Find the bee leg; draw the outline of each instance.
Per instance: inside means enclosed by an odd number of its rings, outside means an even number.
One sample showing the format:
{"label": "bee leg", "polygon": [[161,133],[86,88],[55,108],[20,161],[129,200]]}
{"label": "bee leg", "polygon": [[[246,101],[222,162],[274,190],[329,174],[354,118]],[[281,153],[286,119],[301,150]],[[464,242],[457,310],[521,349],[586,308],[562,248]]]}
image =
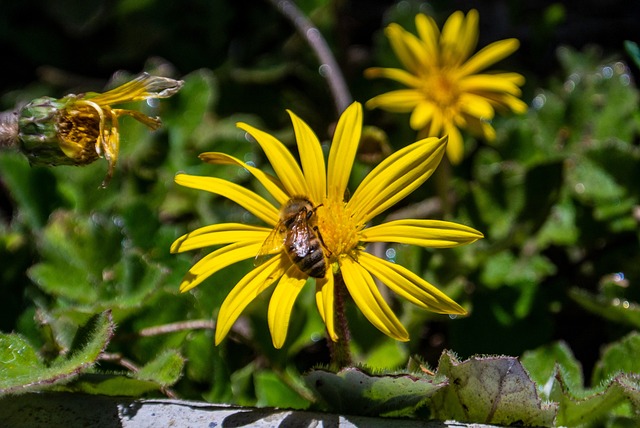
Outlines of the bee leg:
{"label": "bee leg", "polygon": [[317,225],[312,227],[314,228],[313,229],[316,234],[318,237],[321,243],[323,248],[325,249],[328,254],[327,253],[327,257],[331,257],[333,253],[328,249],[325,243],[321,233],[320,233]]}

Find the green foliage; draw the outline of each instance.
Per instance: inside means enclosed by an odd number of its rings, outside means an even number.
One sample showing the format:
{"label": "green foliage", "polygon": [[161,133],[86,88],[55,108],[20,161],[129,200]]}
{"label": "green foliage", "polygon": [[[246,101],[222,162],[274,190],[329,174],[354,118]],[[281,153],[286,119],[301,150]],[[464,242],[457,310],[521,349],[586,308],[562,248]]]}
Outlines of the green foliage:
{"label": "green foliage", "polygon": [[503,425],[552,426],[557,407],[553,404],[543,403],[536,393],[536,387],[517,359],[513,357],[477,357],[461,362],[449,353],[444,353],[440,360],[437,374],[448,378],[448,385],[437,392],[430,400],[434,416],[439,419],[453,419],[469,422],[482,422]]}
{"label": "green foliage", "polygon": [[51,386],[69,382],[96,364],[98,358],[107,346],[113,335],[114,326],[110,312],[106,311],[91,318],[76,334],[73,346],[64,354],[50,361],[45,361],[23,337],[17,334],[0,334],[0,395],[20,393],[41,390]]}
{"label": "green foliage", "polygon": [[578,426],[597,421],[621,422],[625,419],[629,424],[637,415],[637,406],[640,401],[640,380],[637,362],[628,356],[638,351],[637,334],[634,333],[629,337],[609,346],[600,359],[593,374],[592,388],[584,388],[582,368],[565,343],[556,343],[525,353],[522,359],[523,365],[529,369],[533,379],[538,383],[538,390],[543,398],[558,403],[558,412],[555,421],[557,425],[568,426]]}
{"label": "green foliage", "polygon": [[[173,184],[177,171],[221,177],[264,194],[247,172],[235,167],[205,164],[198,159],[200,152],[222,151],[264,169],[265,157],[234,124],[240,120],[270,131],[295,151],[287,107],[309,123],[323,143],[329,140],[337,116],[313,52],[266,1],[241,9],[229,2],[120,1],[72,8],[60,0],[46,5],[31,25],[24,25],[24,11],[39,13],[31,2],[5,5],[2,38],[17,56],[4,67],[14,80],[3,81],[2,107],[8,109],[40,96],[99,89],[113,71],[122,69],[172,75],[186,81],[180,93],[156,103],[126,106],[163,119],[163,127],[154,133],[127,117],[121,121],[121,150],[114,178],[107,189],[98,188],[107,167],[103,159],[85,167],[32,167],[18,152],[0,151],[0,395],[49,389],[139,397],[176,396],[193,400],[304,409],[314,406],[336,412],[520,425],[617,426],[634,424],[640,410],[638,367],[640,316],[640,243],[639,93],[633,77],[640,68],[639,48],[632,41],[624,44],[632,70],[610,50],[545,46],[557,28],[573,16],[569,6],[554,3],[521,28],[522,5],[510,2],[512,25],[535,38],[522,41],[523,56],[510,58],[527,78],[523,98],[531,107],[528,114],[493,118],[498,137],[490,144],[465,134],[466,158],[459,166],[442,165],[430,181],[411,194],[389,217],[410,213],[464,223],[485,233],[485,238],[471,246],[433,251],[399,244],[372,249],[407,267],[439,287],[469,310],[469,317],[453,320],[390,298],[390,304],[412,336],[409,343],[396,343],[380,333],[347,301],[354,359],[366,368],[332,372],[312,369],[329,363],[324,326],[315,308],[314,287],[305,287],[295,305],[286,345],[274,351],[266,324],[269,291],[254,300],[220,346],[213,346],[214,317],[229,291],[252,266],[252,260],[224,269],[187,294],[177,292],[182,277],[193,263],[212,249],[172,256],[168,248],[177,237],[200,226],[228,221],[257,222],[230,201]],[[364,80],[360,68],[371,65],[393,66],[397,60],[382,37],[381,21],[394,21],[410,29],[416,12],[432,12],[439,22],[449,13],[447,2],[401,2],[379,11],[372,22],[347,10],[356,4],[313,0],[298,4],[320,27],[344,67],[355,98],[362,102],[380,93],[386,83]],[[359,155],[352,179],[355,185],[391,147],[396,150],[416,140],[406,115],[366,111],[364,125],[376,125],[386,146]],[[411,355],[436,367],[436,375],[403,368]],[[544,51],[557,53],[544,74],[539,72]],[[345,28],[357,21],[369,28],[364,36]],[[42,64],[42,79],[23,71]]]}
{"label": "green foliage", "polygon": [[337,373],[320,370],[315,370],[304,376],[307,384],[323,402],[324,408],[336,413],[369,416],[385,415],[390,416],[409,416],[414,414],[416,410],[424,404],[428,398],[445,385],[442,378],[438,380],[433,378],[418,377],[409,374],[387,375],[371,375],[357,368],[346,368]]}

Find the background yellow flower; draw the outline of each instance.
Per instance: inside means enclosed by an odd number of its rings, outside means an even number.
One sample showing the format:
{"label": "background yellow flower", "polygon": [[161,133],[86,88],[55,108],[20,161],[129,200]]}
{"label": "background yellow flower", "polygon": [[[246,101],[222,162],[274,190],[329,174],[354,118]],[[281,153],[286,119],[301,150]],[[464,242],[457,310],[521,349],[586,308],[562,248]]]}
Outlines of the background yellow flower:
{"label": "background yellow flower", "polygon": [[[175,179],[178,184],[215,193],[230,198],[269,225],[264,227],[230,223],[205,226],[181,237],[170,247],[173,253],[214,245],[226,245],[203,258],[190,269],[180,287],[181,291],[189,290],[217,271],[241,260],[255,257],[274,234],[281,233],[285,240],[288,226],[283,225],[281,209],[293,199],[308,201],[310,208],[302,213],[311,230],[306,232],[320,241],[327,269],[315,279],[317,308],[326,326],[330,338],[335,341],[339,339],[334,323],[334,299],[337,287],[344,285],[360,310],[375,327],[394,339],[407,342],[409,335],[382,296],[374,280],[375,277],[397,294],[422,308],[439,313],[466,314],[465,310],[435,287],[408,269],[365,252],[366,244],[372,242],[391,242],[439,248],[446,248],[473,242],[482,237],[481,233],[469,227],[445,221],[409,219],[392,221],[367,228],[368,222],[412,192],[430,176],[441,161],[446,145],[446,138],[428,138],[414,143],[389,156],[367,175],[348,201],[344,197],[362,131],[362,106],[355,102],[342,115],[337,125],[326,168],[320,141],[306,123],[290,112],[296,137],[302,168],[284,145],[272,136],[245,123],[237,124],[255,139],[264,151],[278,177],[274,177],[237,159],[222,153],[203,153],[200,158],[210,163],[239,165],[253,174],[273,197],[275,205],[250,190],[223,179],[178,174]],[[274,256],[263,263],[259,264],[234,287],[220,308],[216,330],[216,344],[220,342],[249,303],[277,281],[268,309],[268,321],[274,347],[279,348],[284,344],[294,302],[309,277],[281,246],[273,248]]]}
{"label": "background yellow flower", "polygon": [[516,51],[519,46],[518,40],[513,38],[494,42],[472,56],[478,42],[478,12],[472,9],[466,16],[460,11],[453,13],[445,23],[441,32],[433,19],[423,14],[416,15],[415,21],[418,36],[407,31],[397,24],[390,24],[385,31],[391,46],[404,68],[370,68],[365,71],[365,76],[371,78],[388,78],[411,88],[393,91],[373,97],[365,104],[369,108],[380,108],[395,112],[411,112],[410,126],[425,136],[449,136],[447,154],[452,163],[457,164],[463,159],[463,138],[459,129],[466,129],[475,135],[492,141],[496,133],[490,123],[497,109],[522,113],[527,110],[527,105],[519,99],[524,78],[521,74],[509,72],[478,73]]}

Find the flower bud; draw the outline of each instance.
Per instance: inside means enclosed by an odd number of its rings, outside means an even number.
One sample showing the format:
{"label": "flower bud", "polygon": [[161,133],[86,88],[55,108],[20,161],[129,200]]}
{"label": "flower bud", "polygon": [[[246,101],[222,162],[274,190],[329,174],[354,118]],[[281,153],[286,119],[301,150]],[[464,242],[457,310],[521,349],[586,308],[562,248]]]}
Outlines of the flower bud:
{"label": "flower bud", "polygon": [[135,110],[115,109],[112,105],[143,100],[151,98],[167,98],[176,93],[185,82],[168,78],[154,76],[144,73],[133,80],[104,93],[71,94],[59,99],[44,97],[33,100],[18,111],[17,118],[12,116],[12,122],[17,119],[17,140],[19,149],[26,155],[32,165],[70,165],[81,166],[90,164],[102,156],[108,161],[108,171],[103,185],[107,183],[112,175],[117,160],[119,149],[119,118],[126,115],[132,117],[152,130],[158,129],[161,125],[159,117],[149,117]]}

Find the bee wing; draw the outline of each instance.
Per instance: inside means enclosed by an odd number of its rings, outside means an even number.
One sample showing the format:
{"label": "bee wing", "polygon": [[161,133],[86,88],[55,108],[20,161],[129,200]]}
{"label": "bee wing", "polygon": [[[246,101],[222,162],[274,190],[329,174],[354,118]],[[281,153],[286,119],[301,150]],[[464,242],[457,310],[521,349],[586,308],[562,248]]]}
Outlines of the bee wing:
{"label": "bee wing", "polygon": [[265,240],[260,249],[254,260],[254,266],[258,266],[265,262],[271,255],[278,252],[283,248],[284,244],[284,230],[280,222],[270,233]]}
{"label": "bee wing", "polygon": [[290,234],[290,243],[292,251],[296,253],[299,257],[304,258],[311,251],[310,240],[313,236],[313,231],[306,221],[301,221],[296,223],[291,227]]}

